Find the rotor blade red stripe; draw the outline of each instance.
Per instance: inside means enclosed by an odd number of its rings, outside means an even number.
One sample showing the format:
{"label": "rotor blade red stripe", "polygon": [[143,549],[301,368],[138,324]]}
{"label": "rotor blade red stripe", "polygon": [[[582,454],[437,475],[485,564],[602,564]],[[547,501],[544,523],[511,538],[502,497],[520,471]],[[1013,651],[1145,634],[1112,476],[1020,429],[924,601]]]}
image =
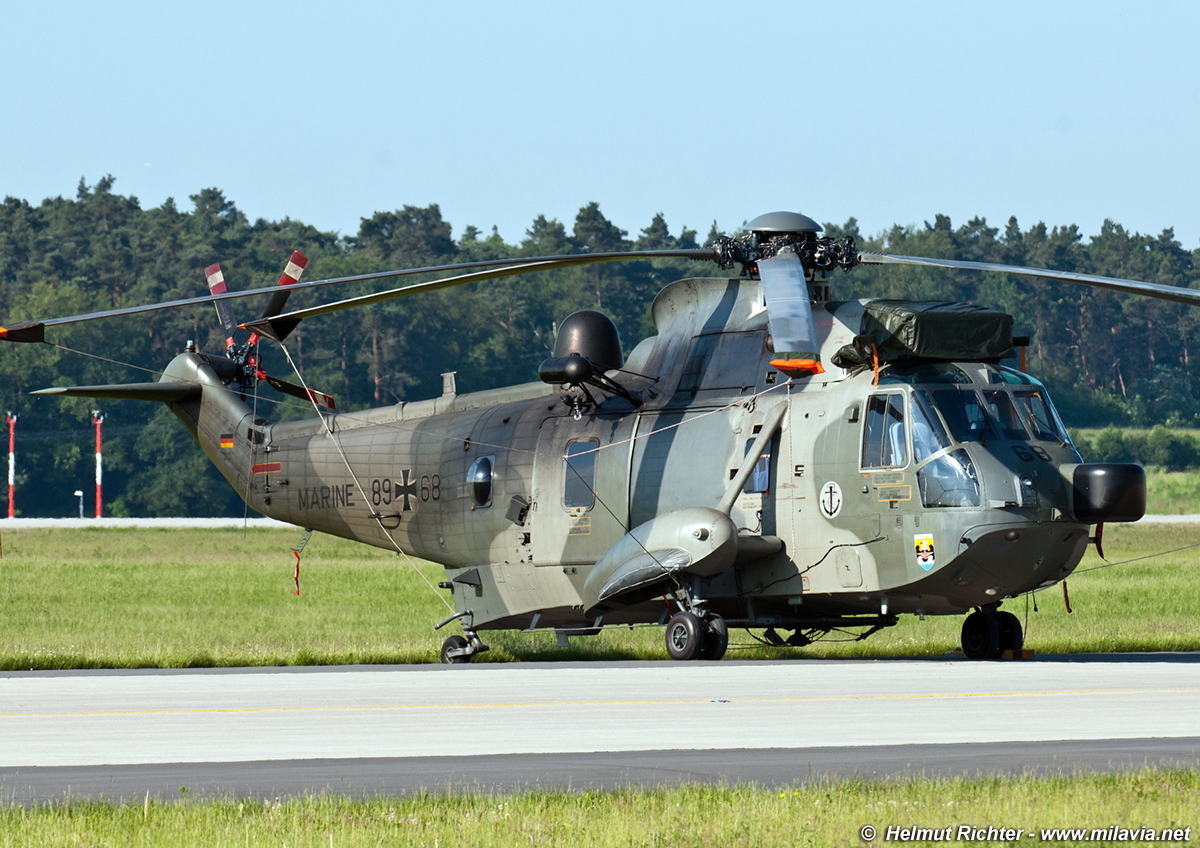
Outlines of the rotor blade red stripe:
{"label": "rotor blade red stripe", "polygon": [[226,287],[219,263],[216,263],[205,268],[205,273],[210,290],[214,295],[225,294]]}
{"label": "rotor blade red stripe", "polygon": [[335,402],[333,397],[324,393],[309,389],[308,394],[310,398],[313,402],[324,406],[329,409],[335,409]]}
{"label": "rotor blade red stripe", "polygon": [[279,286],[292,285],[298,282],[308,262],[308,258],[298,251],[294,251],[278,283]]}

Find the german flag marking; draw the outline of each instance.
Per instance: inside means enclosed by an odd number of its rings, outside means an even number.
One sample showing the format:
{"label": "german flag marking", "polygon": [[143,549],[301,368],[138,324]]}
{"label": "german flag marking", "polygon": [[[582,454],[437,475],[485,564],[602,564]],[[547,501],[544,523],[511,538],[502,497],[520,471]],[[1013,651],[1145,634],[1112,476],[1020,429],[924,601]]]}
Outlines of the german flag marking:
{"label": "german flag marking", "polygon": [[281,471],[281,462],[275,462],[273,463],[260,463],[252,465],[252,470],[253,474],[258,474],[277,473]]}
{"label": "german flag marking", "polygon": [[220,447],[224,449],[229,449],[234,447],[234,434],[221,434],[220,439]]}

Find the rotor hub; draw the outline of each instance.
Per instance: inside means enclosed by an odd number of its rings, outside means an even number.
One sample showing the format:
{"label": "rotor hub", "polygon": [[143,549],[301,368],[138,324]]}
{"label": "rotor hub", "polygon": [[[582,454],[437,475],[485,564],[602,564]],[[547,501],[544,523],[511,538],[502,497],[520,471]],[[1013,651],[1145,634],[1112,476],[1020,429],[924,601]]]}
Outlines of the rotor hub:
{"label": "rotor hub", "polygon": [[758,216],[746,224],[746,229],[755,234],[768,234],[773,235],[784,234],[816,233],[822,231],[822,227],[813,219],[800,213],[784,211],[775,211]]}
{"label": "rotor hub", "polygon": [[846,271],[858,264],[858,250],[852,237],[836,239],[817,236],[823,228],[812,218],[797,212],[777,211],[758,216],[746,224],[749,234],[740,238],[719,237],[714,245],[717,264],[725,270],[737,263],[741,263],[745,276],[757,276],[757,260],[770,258],[785,250],[792,250],[799,256],[808,280],[814,279],[817,272],[825,273],[839,267]]}

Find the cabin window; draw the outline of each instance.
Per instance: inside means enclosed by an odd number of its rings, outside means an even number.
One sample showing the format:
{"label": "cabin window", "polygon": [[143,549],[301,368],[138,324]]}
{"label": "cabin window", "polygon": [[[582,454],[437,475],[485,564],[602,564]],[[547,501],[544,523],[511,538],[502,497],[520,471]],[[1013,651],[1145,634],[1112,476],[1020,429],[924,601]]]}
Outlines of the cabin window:
{"label": "cabin window", "polygon": [[590,440],[568,443],[566,454],[563,503],[567,509],[577,508],[590,509],[596,500],[594,491],[596,451],[598,447],[598,441]]}
{"label": "cabin window", "polygon": [[[742,491],[747,494],[760,493],[765,493],[769,490],[770,480],[769,468],[770,470],[771,445],[769,442],[763,453],[756,463]],[[750,439],[746,442],[744,454],[748,454],[756,439]]]}
{"label": "cabin window", "polygon": [[468,469],[467,480],[469,494],[477,507],[482,508],[490,507],[492,500],[494,456],[486,456],[476,459]]}
{"label": "cabin window", "polygon": [[877,468],[900,467],[907,463],[904,405],[903,396],[895,394],[869,396],[868,406],[864,433],[863,468]]}

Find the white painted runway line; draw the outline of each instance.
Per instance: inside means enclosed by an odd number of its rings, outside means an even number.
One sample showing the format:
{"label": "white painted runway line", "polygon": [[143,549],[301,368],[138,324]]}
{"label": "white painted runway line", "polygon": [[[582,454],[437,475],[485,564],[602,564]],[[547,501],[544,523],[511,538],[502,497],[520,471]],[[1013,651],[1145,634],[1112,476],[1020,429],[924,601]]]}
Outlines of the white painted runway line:
{"label": "white painted runway line", "polygon": [[97,765],[335,758],[400,757],[677,749],[776,748],[1195,736],[1200,725],[1200,663],[1192,661],[1093,662],[831,661],[796,662],[587,664],[225,671],[11,673],[0,679],[0,766]]}

